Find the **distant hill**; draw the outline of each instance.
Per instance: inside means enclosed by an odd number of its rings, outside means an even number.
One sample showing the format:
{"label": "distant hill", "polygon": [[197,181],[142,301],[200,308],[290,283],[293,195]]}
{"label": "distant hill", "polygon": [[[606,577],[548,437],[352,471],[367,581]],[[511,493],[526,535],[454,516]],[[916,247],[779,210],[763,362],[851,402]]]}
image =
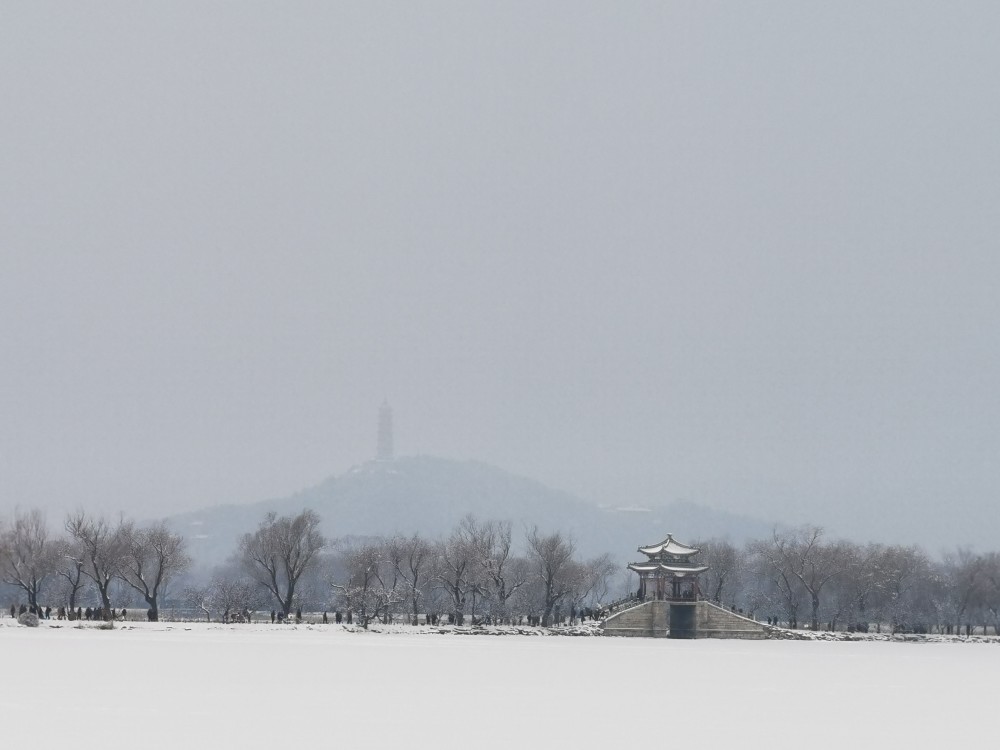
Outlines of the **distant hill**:
{"label": "distant hill", "polygon": [[256,528],[266,512],[294,513],[308,507],[320,514],[326,536],[409,534],[416,532],[434,539],[446,535],[463,516],[470,513],[481,519],[495,518],[513,521],[517,531],[537,524],[542,530],[561,530],[573,536],[582,555],[591,556],[607,552],[620,561],[631,557],[638,545],[658,541],[669,531],[684,539],[727,536],[736,541],[769,533],[770,524],[682,502],[654,508],[599,507],[572,495],[483,463],[421,456],[369,462],[288,497],[243,505],[218,506],[169,518],[168,523],[187,538],[190,551],[199,565],[213,565],[226,559],[234,549],[239,536]]}

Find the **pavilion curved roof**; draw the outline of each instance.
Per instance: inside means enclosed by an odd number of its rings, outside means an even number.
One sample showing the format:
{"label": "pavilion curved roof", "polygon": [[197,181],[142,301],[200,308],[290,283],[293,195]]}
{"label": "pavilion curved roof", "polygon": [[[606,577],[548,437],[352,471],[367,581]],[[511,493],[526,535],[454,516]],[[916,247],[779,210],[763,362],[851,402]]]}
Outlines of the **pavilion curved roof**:
{"label": "pavilion curved roof", "polygon": [[681,543],[674,539],[670,533],[666,538],[658,544],[638,548],[639,552],[651,557],[654,557],[664,553],[672,555],[685,556],[690,556],[699,552],[699,549]]}
{"label": "pavilion curved roof", "polygon": [[686,575],[698,575],[708,570],[708,566],[699,566],[680,564],[672,564],[655,561],[650,562],[632,563],[628,564],[629,569],[639,573],[648,572],[663,571],[673,575],[682,577]]}

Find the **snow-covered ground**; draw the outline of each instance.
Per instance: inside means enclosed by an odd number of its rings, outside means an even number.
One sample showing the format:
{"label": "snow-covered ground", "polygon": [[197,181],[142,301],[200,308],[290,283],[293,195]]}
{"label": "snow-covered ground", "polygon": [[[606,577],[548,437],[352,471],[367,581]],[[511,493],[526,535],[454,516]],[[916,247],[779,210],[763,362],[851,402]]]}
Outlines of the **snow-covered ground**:
{"label": "snow-covered ground", "polygon": [[690,743],[693,750],[726,746],[780,750],[787,748],[907,748],[992,743],[995,735],[995,680],[1000,671],[1000,647],[995,643],[919,643],[794,641],[686,641],[574,637],[467,637],[427,633],[353,633],[336,626],[300,626],[128,623],[108,632],[51,621],[37,628],[20,627],[6,619],[0,627],[0,660],[5,678],[0,696],[4,743],[59,741],[73,747],[213,748],[226,747],[510,748],[565,747],[576,750]]}

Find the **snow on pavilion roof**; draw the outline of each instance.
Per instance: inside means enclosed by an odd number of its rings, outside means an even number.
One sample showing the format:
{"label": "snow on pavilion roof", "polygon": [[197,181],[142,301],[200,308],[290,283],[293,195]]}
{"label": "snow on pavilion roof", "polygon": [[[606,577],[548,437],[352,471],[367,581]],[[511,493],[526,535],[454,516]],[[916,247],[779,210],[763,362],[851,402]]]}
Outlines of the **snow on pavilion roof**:
{"label": "snow on pavilion roof", "polygon": [[681,577],[687,575],[697,575],[708,570],[708,566],[695,566],[680,564],[674,565],[653,561],[654,562],[632,563],[628,564],[629,569],[640,573],[662,571]]}
{"label": "snow on pavilion roof", "polygon": [[664,554],[682,556],[692,556],[700,550],[683,544],[674,539],[670,533],[664,540],[658,544],[645,547],[639,547],[638,551],[650,557],[654,557]]}

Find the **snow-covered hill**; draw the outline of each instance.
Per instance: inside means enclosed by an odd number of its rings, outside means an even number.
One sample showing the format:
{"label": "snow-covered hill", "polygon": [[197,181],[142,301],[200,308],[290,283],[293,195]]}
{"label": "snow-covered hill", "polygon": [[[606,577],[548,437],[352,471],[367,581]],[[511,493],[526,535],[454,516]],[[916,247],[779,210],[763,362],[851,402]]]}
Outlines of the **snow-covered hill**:
{"label": "snow-covered hill", "polygon": [[513,521],[516,531],[536,525],[545,530],[561,530],[572,535],[584,557],[607,552],[622,560],[631,556],[638,545],[657,541],[669,531],[687,539],[726,535],[736,540],[768,533],[769,525],[759,521],[714,511],[687,502],[649,508],[630,505],[600,507],[574,496],[484,463],[422,456],[369,462],[288,497],[238,506],[221,506],[168,518],[172,526],[187,537],[191,552],[200,564],[213,564],[224,560],[233,550],[238,536],[255,528],[266,512],[293,513],[309,507],[322,516],[324,533],[330,537],[420,533],[429,537],[443,537],[465,514]]}

